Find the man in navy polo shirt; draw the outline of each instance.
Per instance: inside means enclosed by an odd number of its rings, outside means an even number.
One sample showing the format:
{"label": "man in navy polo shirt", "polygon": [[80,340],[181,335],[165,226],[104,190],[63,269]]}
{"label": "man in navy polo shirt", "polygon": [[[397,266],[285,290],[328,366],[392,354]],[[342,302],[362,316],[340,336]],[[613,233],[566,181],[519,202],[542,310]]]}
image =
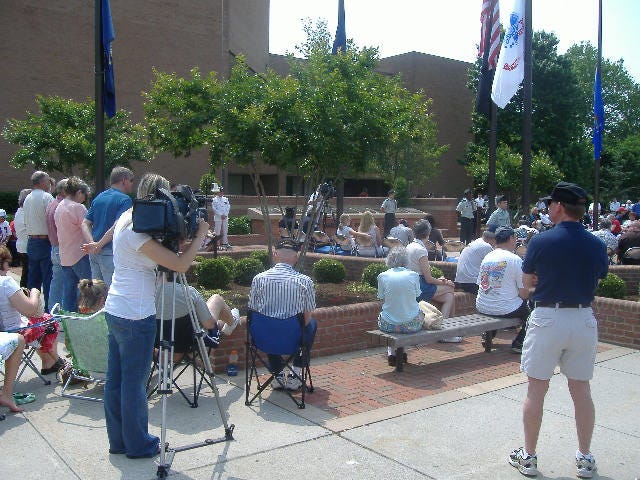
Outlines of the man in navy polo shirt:
{"label": "man in navy polo shirt", "polygon": [[528,377],[528,390],[523,409],[525,445],[509,454],[509,463],[525,475],[537,475],[536,446],[541,425],[544,399],[557,364],[568,380],[568,385],[574,404],[578,446],[576,454],[577,477],[590,478],[596,469],[595,460],[590,451],[595,415],[589,382],[593,375],[597,346],[597,321],[590,306],[599,280],[607,275],[608,261],[605,244],[585,230],[580,221],[585,212],[587,194],[580,186],[571,183],[559,182],[550,196],[545,198],[554,228],[534,236],[530,241],[522,268],[524,288],[536,287],[530,298],[535,301],[535,308],[530,317],[522,354],[521,369]]}
{"label": "man in navy polo shirt", "polygon": [[[88,245],[90,257],[91,270],[94,278],[103,280],[109,289],[114,269],[113,262],[113,256],[111,239],[113,235],[112,227],[123,212],[132,207],[132,201],[129,195],[133,189],[133,181],[134,175],[132,171],[124,167],[116,167],[111,171],[110,180],[111,187],[96,196],[87,212],[82,228],[94,239],[94,243]],[[100,249],[94,244],[107,234],[108,242]]]}

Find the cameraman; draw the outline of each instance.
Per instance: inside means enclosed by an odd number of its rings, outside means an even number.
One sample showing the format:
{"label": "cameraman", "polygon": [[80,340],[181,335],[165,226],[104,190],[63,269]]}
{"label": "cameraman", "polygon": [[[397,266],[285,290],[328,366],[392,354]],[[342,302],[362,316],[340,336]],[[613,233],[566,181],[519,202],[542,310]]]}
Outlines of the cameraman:
{"label": "cameraman", "polygon": [[[164,246],[147,234],[133,232],[132,208],[120,215],[114,227],[113,243],[114,273],[105,304],[106,318],[109,330],[108,339],[109,344],[108,365],[104,396],[105,415],[110,449],[111,454],[126,454],[128,458],[149,458],[159,454],[159,438],[148,433],[148,407],[145,388],[151,365],[156,329],[155,289],[156,279],[156,267],[160,265],[175,272],[187,272],[210,226],[204,221],[200,221],[195,237],[185,251],[179,254]],[[159,175],[148,173],[141,178],[136,197],[140,199],[154,195],[159,188],[170,189],[169,181]]]}

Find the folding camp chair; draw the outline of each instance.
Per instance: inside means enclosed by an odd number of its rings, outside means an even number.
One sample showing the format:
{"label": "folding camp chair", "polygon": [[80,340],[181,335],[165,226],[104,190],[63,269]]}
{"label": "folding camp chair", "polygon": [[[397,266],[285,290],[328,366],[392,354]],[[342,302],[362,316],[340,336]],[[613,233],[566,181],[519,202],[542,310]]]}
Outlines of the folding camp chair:
{"label": "folding camp chair", "polygon": [[31,370],[42,380],[45,385],[50,385],[52,382],[43,375],[33,361],[33,357],[36,353],[42,342],[45,336],[56,333],[58,329],[58,320],[55,318],[51,318],[47,320],[16,329],[8,330],[10,332],[16,332],[20,333],[25,330],[31,328],[42,327],[42,332],[37,339],[29,342],[23,352],[23,356],[21,366],[16,377],[16,382],[18,382],[27,367]]}
{"label": "folding camp chair", "polygon": [[[181,362],[173,372],[172,384],[182,396],[191,408],[198,408],[198,401],[202,388],[205,383],[213,389],[201,358],[199,349],[191,323],[189,316],[176,319],[176,326],[184,323],[184,331],[180,332],[176,331],[174,341],[179,342],[178,335],[189,337],[190,341],[184,352],[184,356]],[[154,360],[147,384],[147,396],[148,398],[158,390],[158,384],[153,382],[156,372],[160,373],[157,356],[154,356]],[[178,385],[178,379],[191,367],[192,375],[192,391],[190,397],[185,391],[186,389]],[[219,331],[214,337],[210,332],[204,338],[204,342],[207,347],[207,355],[219,344]],[[163,336],[166,341],[170,340],[171,334],[171,320],[164,320]],[[159,344],[160,327],[158,324],[155,347],[158,348]]]}
{"label": "folding camp chair", "polygon": [[103,309],[91,315],[59,313],[55,315],[62,323],[68,345],[67,347],[71,355],[73,366],[68,372],[68,376],[62,387],[61,393],[63,397],[80,399],[98,402],[103,402],[102,398],[94,397],[66,392],[67,388],[76,381],[104,383],[107,369],[108,357],[108,329]]}
{"label": "folding camp chair", "polygon": [[[299,314],[286,319],[279,319],[266,316],[254,311],[249,311],[247,315],[247,327],[245,367],[245,405],[249,406],[275,379],[275,375],[281,372],[273,372],[269,370],[269,363],[265,354],[280,355],[284,357],[284,367],[282,371],[286,374],[291,374],[301,382],[301,400],[296,399],[289,390],[283,390],[300,409],[305,409],[305,394],[314,392],[309,363],[310,352],[306,345],[304,315]],[[261,382],[258,372],[258,360],[261,367],[266,367],[269,372],[269,377]],[[296,373],[293,367],[293,361],[298,355],[303,359],[302,363],[301,374]],[[257,392],[251,396],[251,385],[255,377]]]}

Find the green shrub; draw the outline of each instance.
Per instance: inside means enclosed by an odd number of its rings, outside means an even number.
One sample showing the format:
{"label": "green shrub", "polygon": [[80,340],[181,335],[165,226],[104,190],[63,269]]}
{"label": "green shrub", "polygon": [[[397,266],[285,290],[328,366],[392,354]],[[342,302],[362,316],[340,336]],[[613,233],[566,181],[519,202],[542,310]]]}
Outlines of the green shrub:
{"label": "green shrub", "polygon": [[435,278],[439,278],[444,276],[444,275],[443,271],[439,268],[435,266],[431,266],[430,264],[430,269],[432,277]]}
{"label": "green shrub", "polygon": [[328,258],[324,258],[314,263],[313,268],[313,274],[315,279],[320,283],[341,283],[346,276],[346,270],[342,262]]}
{"label": "green shrub", "polygon": [[194,258],[194,261],[197,263],[204,261],[202,260],[205,260],[205,257],[198,255]]}
{"label": "green shrub", "polygon": [[219,258],[209,258],[198,263],[195,268],[195,274],[200,287],[210,289],[223,289],[227,287],[231,279],[231,277],[224,262]]}
{"label": "green shrub", "polygon": [[247,257],[248,258],[243,258],[237,261],[235,265],[235,270],[234,281],[240,285],[250,286],[253,279],[260,272],[264,271],[264,267],[261,261],[255,258]]}
{"label": "green shrub", "polygon": [[346,290],[347,292],[355,294],[373,294],[377,293],[377,288],[371,287],[370,285],[360,282],[352,282],[347,285]]}
{"label": "green shrub", "polygon": [[251,233],[251,226],[250,221],[248,216],[244,215],[243,216],[229,217],[228,224],[228,235],[245,235]]}
{"label": "green shrub", "polygon": [[259,250],[251,252],[250,257],[259,260],[263,265],[265,270],[270,268],[271,267],[271,263],[269,259],[269,255],[267,251],[265,250]]}
{"label": "green shrub", "polygon": [[626,285],[624,281],[618,276],[612,273],[608,273],[606,277],[601,280],[596,291],[596,295],[604,297],[620,299],[626,297]]}
{"label": "green shrub", "polygon": [[389,268],[383,263],[377,263],[372,263],[365,267],[362,273],[361,282],[374,288],[377,288],[377,276],[381,273],[387,270]]}
{"label": "green shrub", "polygon": [[397,177],[393,184],[393,188],[395,192],[395,198],[397,202],[399,207],[407,207],[409,204],[409,195],[406,178],[401,177]]}
{"label": "green shrub", "polygon": [[226,255],[222,255],[218,257],[217,257],[224,265],[227,270],[229,274],[230,278],[234,278],[235,274],[235,269],[236,261],[231,257]]}

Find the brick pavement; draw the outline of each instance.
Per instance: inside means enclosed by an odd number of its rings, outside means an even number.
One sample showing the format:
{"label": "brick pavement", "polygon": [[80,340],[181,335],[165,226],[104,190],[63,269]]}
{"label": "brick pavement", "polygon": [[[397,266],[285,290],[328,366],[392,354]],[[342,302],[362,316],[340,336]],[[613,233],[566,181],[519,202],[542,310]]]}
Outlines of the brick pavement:
{"label": "brick pavement", "polygon": [[[407,350],[408,360],[403,372],[395,372],[394,367],[389,367],[384,353],[371,354],[328,363],[311,365],[314,392],[306,397],[307,403],[338,417],[344,417],[476,384],[509,376],[519,372],[520,356],[512,353],[510,349],[514,331],[500,331],[496,337],[493,351],[489,354],[484,352],[479,336],[467,337],[459,344],[437,344],[413,347]],[[599,351],[606,351],[609,347],[601,345]]]}

